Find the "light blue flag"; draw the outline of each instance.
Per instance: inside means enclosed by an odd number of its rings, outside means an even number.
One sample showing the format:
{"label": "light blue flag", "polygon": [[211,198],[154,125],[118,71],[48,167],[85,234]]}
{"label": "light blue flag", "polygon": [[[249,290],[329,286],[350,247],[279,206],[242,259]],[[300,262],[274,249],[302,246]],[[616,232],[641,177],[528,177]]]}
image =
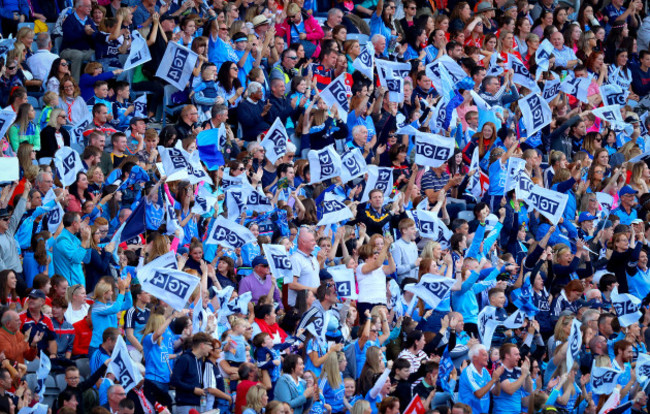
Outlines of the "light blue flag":
{"label": "light blue flag", "polygon": [[36,373],[37,379],[37,383],[35,391],[39,396],[42,401],[46,388],[45,382],[51,370],[51,362],[48,356],[41,350],[39,355],[40,361],[39,366]]}

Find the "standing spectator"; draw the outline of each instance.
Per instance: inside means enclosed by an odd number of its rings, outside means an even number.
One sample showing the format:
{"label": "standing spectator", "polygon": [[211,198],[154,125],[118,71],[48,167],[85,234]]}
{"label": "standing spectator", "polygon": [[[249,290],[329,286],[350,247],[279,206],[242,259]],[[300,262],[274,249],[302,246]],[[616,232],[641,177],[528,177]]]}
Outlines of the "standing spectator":
{"label": "standing spectator", "polygon": [[[78,213],[68,212],[63,216],[62,223],[64,228],[57,239],[53,248],[53,260],[56,273],[64,276],[70,285],[74,285],[79,284],[85,287],[85,276],[83,270],[82,263],[87,263],[90,259],[90,246],[91,232],[89,227],[81,222],[81,219]],[[81,233],[81,241],[75,236]]]}
{"label": "standing spectator", "polygon": [[69,62],[71,63],[71,74],[78,83],[81,73],[81,66],[83,62],[87,62],[94,58],[95,52],[93,49],[95,42],[95,38],[100,34],[95,24],[89,16],[92,6],[90,0],[75,0],[75,11],[65,19],[62,26],[63,38],[60,55]]}
{"label": "standing spectator", "polygon": [[187,414],[193,409],[200,410],[200,398],[206,395],[204,384],[203,369],[203,359],[209,355],[213,347],[212,343],[212,339],[207,333],[199,332],[192,337],[191,342],[191,349],[184,352],[175,362],[171,377],[171,385],[176,387],[176,412],[179,414]]}
{"label": "standing spectator", "polygon": [[16,183],[9,187],[9,193],[5,193],[0,199],[0,268],[13,270],[16,276],[17,280],[16,290],[19,295],[24,295],[26,289],[26,285],[22,275],[23,269],[18,253],[18,244],[15,235],[22,217],[25,212],[28,195],[31,189],[31,183],[27,180],[24,185],[23,193],[14,209],[12,215],[6,208],[8,201],[8,194],[12,194],[17,184]]}
{"label": "standing spectator", "polygon": [[472,413],[486,414],[490,412],[490,397],[489,393],[499,381],[505,370],[503,366],[498,367],[491,375],[487,369],[488,361],[488,352],[484,345],[478,344],[471,348],[468,355],[471,362],[466,369],[461,372],[459,394],[467,398],[466,402],[472,409]]}
{"label": "standing spectator", "polygon": [[291,306],[296,306],[296,298],[297,292],[307,289],[315,293],[320,281],[319,274],[320,266],[317,259],[312,253],[316,245],[315,235],[313,231],[307,228],[301,228],[298,234],[298,247],[295,253],[291,257],[292,269],[294,277],[292,282],[288,283],[288,304]]}

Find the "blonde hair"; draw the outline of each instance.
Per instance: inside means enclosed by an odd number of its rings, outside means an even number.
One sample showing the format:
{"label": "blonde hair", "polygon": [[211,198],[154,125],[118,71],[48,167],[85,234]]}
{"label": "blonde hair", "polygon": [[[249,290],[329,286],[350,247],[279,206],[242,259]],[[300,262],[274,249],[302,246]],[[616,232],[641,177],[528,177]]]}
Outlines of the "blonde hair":
{"label": "blonde hair", "polygon": [[323,365],[323,368],[320,376],[320,380],[326,378],[329,384],[332,389],[337,389],[340,387],[342,380],[339,369],[339,363],[341,360],[339,354],[343,354],[340,352],[331,352],[327,357]]}
{"label": "blonde hair", "polygon": [[440,243],[436,241],[429,241],[425,246],[420,257],[423,258],[429,258],[434,259],[433,253],[434,249],[440,246]]}
{"label": "blonde hair", "polygon": [[251,387],[248,391],[246,395],[246,408],[253,409],[256,413],[260,413],[264,407],[262,403],[262,398],[267,392],[263,386],[258,384]]}
{"label": "blonde hair", "polygon": [[106,292],[113,292],[113,286],[109,283],[103,279],[100,279],[100,280],[95,287],[93,294],[93,300],[97,302],[103,300],[103,296],[104,296]]}
{"label": "blonde hair", "polygon": [[[148,334],[156,332],[165,322],[165,316],[160,314],[152,313],[149,318],[144,328],[142,333],[144,338]],[[161,345],[162,339],[162,334],[157,341],[158,345]]]}
{"label": "blonde hair", "polygon": [[357,400],[350,411],[350,414],[364,414],[366,411],[371,409],[369,402],[365,400]]}

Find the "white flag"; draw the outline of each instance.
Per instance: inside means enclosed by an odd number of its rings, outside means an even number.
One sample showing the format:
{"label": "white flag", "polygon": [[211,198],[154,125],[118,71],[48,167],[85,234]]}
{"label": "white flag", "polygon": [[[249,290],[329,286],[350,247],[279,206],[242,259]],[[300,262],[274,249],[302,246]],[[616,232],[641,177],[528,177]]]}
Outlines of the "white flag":
{"label": "white flag", "polygon": [[374,165],[369,165],[368,167],[366,184],[361,202],[365,202],[369,200],[369,193],[374,189],[378,189],[382,191],[385,199],[388,199],[392,191],[393,185],[393,177],[392,168],[382,167],[378,167]]}
{"label": "white flag", "polygon": [[178,268],[178,264],[175,253],[171,251],[167,253],[158,257],[150,262],[136,269],[137,274],[139,275],[139,272],[144,272],[146,273],[151,271],[155,268],[164,268],[168,269],[177,270]]}
{"label": "white flag", "polygon": [[567,372],[573,369],[574,362],[579,356],[581,351],[582,341],[582,334],[580,330],[581,324],[577,319],[573,319],[570,334],[568,338],[568,343],[566,359]]}
{"label": "white flag", "polygon": [[380,85],[387,88],[387,83],[385,82],[389,79],[406,78],[409,74],[411,67],[410,63],[395,62],[379,59],[378,58],[375,62],[378,74]]}
{"label": "white flag", "polygon": [[207,325],[207,313],[203,307],[202,295],[199,295],[199,298],[193,309],[192,316],[192,334],[195,334],[199,332],[203,332]]}
{"label": "white flag", "polygon": [[605,216],[609,216],[611,212],[614,203],[614,199],[613,196],[607,193],[600,192],[596,192],[596,197],[601,209],[603,210]]}
{"label": "white flag", "polygon": [[266,158],[273,164],[275,164],[277,160],[285,155],[287,151],[287,143],[289,138],[284,125],[279,117],[275,119],[275,120],[262,141],[261,145],[265,150]]}
{"label": "white flag", "polygon": [[490,349],[493,335],[496,328],[499,324],[499,322],[496,318],[496,308],[492,306],[487,306],[478,314],[478,329],[480,338],[483,345]]}
{"label": "white flag", "polygon": [[343,119],[347,119],[349,108],[349,101],[348,97],[351,92],[350,88],[346,82],[346,73],[343,73],[328,85],[320,94],[320,96],[330,109],[331,108],[337,105],[339,116]]}
{"label": "white flag", "polygon": [[148,267],[144,267],[138,270],[138,277],[144,290],[166,303],[176,310],[180,310],[184,309],[190,297],[201,280],[197,277],[179,270],[175,270],[170,268],[158,267],[152,268]]}
{"label": "white flag", "polygon": [[387,86],[386,87],[389,94],[389,101],[397,103],[403,103],[404,99],[404,78],[391,78],[386,81]]}
{"label": "white flag", "polygon": [[18,414],[47,414],[49,410],[49,406],[45,404],[37,403],[35,405],[31,407],[27,406],[22,408],[18,411]]}
{"label": "white flag", "polygon": [[600,395],[605,394],[611,394],[615,387],[616,386],[618,377],[623,373],[620,371],[604,367],[593,366],[591,372],[591,384],[594,394]]}
{"label": "white flag", "polygon": [[538,94],[532,93],[525,97],[518,100],[518,104],[521,110],[524,125],[526,129],[526,133],[528,137],[532,136],[552,121],[552,111],[546,101],[541,98]]}
{"label": "white flag", "polygon": [[284,280],[288,281],[292,280],[293,275],[292,272],[292,266],[290,258],[285,246],[273,244],[264,244],[263,247],[264,254],[269,264],[271,274],[278,280]]}
{"label": "white flag", "polygon": [[625,106],[627,102],[627,99],[629,92],[628,90],[623,90],[619,85],[611,84],[605,84],[600,87],[600,92],[602,97],[603,103],[606,106],[614,105]]}
{"label": "white flag", "polygon": [[547,218],[556,226],[563,214],[568,200],[568,195],[541,187],[535,184],[531,189],[529,197],[525,200],[531,208],[538,210],[543,215]]}
{"label": "white flag", "polygon": [[184,155],[188,160],[188,165],[187,169],[188,173],[188,178],[191,184],[197,184],[203,182],[209,183],[210,185],[214,184],[211,177],[210,177],[202,164],[201,165],[200,156],[198,150],[196,150],[190,154],[181,149]]}
{"label": "white flag", "polygon": [[478,146],[476,146],[473,153],[470,166],[470,171],[476,171],[469,179],[470,181],[468,185],[471,194],[475,200],[479,200],[481,195],[481,185],[480,180],[481,170],[479,164],[479,155]]}
{"label": "white flag", "polygon": [[310,184],[318,183],[341,175],[342,166],[342,162],[340,157],[332,144],[320,150],[310,150],[308,153],[308,157],[311,179]]}
{"label": "white flag", "polygon": [[47,214],[48,231],[53,234],[57,231],[62,221],[63,216],[65,213],[61,205],[57,202],[55,207],[49,212]]}
{"label": "white flag", "polygon": [[528,89],[533,93],[539,93],[540,90],[532,75],[530,73],[526,67],[516,56],[512,54],[508,54],[508,62],[510,67],[513,71],[513,82],[524,87]]}
{"label": "white flag", "polygon": [[426,274],[421,277],[419,282],[410,286],[406,286],[404,290],[414,293],[417,297],[421,299],[428,305],[435,310],[440,302],[450,293],[451,288],[454,284],[456,280],[443,276],[431,274]]}
{"label": "white flag", "polygon": [[453,138],[444,137],[439,135],[421,132],[417,131],[415,135],[415,163],[422,166],[429,166],[435,168],[439,167],[450,159],[453,155],[456,143]]}
{"label": "white flag", "polygon": [[[12,38],[11,34],[10,33],[9,38],[0,40],[0,58],[3,58],[9,51],[14,49],[15,44],[16,40]],[[3,134],[0,134],[0,136],[4,136],[4,132]]]}
{"label": "white flag", "polygon": [[616,286],[611,295],[612,304],[621,326],[627,327],[639,321],[642,316],[640,310],[641,304],[641,300],[633,295],[627,293],[619,294]]}
{"label": "white flag", "polygon": [[518,308],[515,312],[510,315],[507,319],[503,321],[503,326],[508,329],[516,329],[520,328],[524,325],[526,316],[525,312]]}
{"label": "white flag", "polygon": [[230,187],[225,193],[226,197],[227,217],[230,220],[236,220],[240,218],[242,213],[247,210],[247,200],[253,189],[252,186],[236,186],[234,187]]}
{"label": "white flag", "polygon": [[199,188],[199,190],[194,199],[195,203],[191,211],[196,214],[201,215],[208,214],[217,202],[218,198],[209,190],[207,186],[204,185]]}
{"label": "white flag", "polygon": [[547,71],[549,68],[549,60],[552,55],[554,47],[548,39],[544,39],[540,44],[536,52],[536,57],[535,61],[538,65],[538,73],[536,73],[536,79],[539,78],[539,74],[543,71]]}
{"label": "white flag", "polygon": [[42,399],[44,395],[46,388],[46,380],[50,373],[51,369],[51,362],[48,356],[41,350],[39,358],[39,366],[36,372],[37,382],[36,387],[33,391]]}
{"label": "white flag", "polygon": [[147,116],[147,95],[143,94],[133,101],[134,109],[134,117],[142,118],[146,118]]}
{"label": "white flag", "polygon": [[188,172],[189,164],[189,159],[184,155],[185,151],[177,148],[167,148],[162,146],[158,146],[158,151],[160,155],[163,166],[164,172],[168,177],[167,181],[169,181],[170,176],[180,171]]}
{"label": "white flag", "polygon": [[168,42],[167,48],[158,68],[155,76],[166,81],[180,90],[184,90],[188,83],[192,74],[193,69],[196,65],[198,54],[183,46],[175,42]]}
{"label": "white flag", "polygon": [[499,76],[504,72],[504,68],[498,64],[498,61],[499,53],[493,53],[490,59],[488,68],[486,74],[486,76]]}
{"label": "white flag", "polygon": [[248,181],[243,173],[236,176],[230,176],[230,168],[225,168],[223,174],[221,181],[221,189],[224,191],[229,189],[233,187],[241,186],[245,183],[248,183]]}
{"label": "white flag", "polygon": [[252,299],[252,291],[248,291],[244,293],[229,301],[224,305],[219,313],[219,316],[222,317],[240,313],[244,315],[248,315],[248,305]]}
{"label": "white flag", "polygon": [[[466,77],[467,77],[467,73],[463,69],[455,60],[448,55],[443,55],[435,61],[445,68],[451,79],[454,85]],[[403,76],[404,78],[407,76]]]}
{"label": "white flag", "polygon": [[339,223],[345,220],[348,220],[354,217],[353,216],[352,211],[343,203],[337,200],[324,200],[321,205],[322,205],[322,217],[317,224],[319,226],[326,226],[324,225]]}
{"label": "white flag", "polygon": [[86,117],[81,120],[74,126],[70,132],[70,138],[71,144],[84,144],[83,132],[87,130],[92,124],[93,120],[92,111],[86,111]]}
{"label": "white flag", "polygon": [[520,174],[517,178],[517,182],[515,186],[515,195],[518,200],[524,200],[528,198],[531,190],[534,184],[532,180],[526,171],[522,170]]}
{"label": "white flag", "polygon": [[[141,382],[143,378],[140,372],[133,364],[132,358],[130,356],[125,342],[122,336],[118,336],[115,346],[111,355],[111,360],[106,373],[112,373],[115,377],[117,382],[123,387],[125,392],[127,393]],[[195,278],[198,282],[198,278],[188,275]]]}
{"label": "white flag", "polygon": [[124,65],[124,71],[134,68],[151,60],[152,59],[147,42],[137,30],[133,30],[132,33],[132,41],[130,50],[129,55]]}
{"label": "white flag", "polygon": [[374,59],[375,51],[374,46],[371,42],[367,42],[356,59],[352,63],[353,67],[365,76],[372,81],[374,76]]}
{"label": "white flag", "polygon": [[436,240],[438,234],[437,229],[438,226],[436,220],[437,218],[435,213],[425,210],[412,210],[410,213],[422,238]]}
{"label": "white flag", "polygon": [[643,384],[650,379],[650,355],[643,353],[639,353],[637,358],[635,370],[639,384]]}
{"label": "white flag", "polygon": [[596,108],[592,110],[592,114],[597,117],[608,122],[613,123],[619,122],[622,123],[623,119],[621,113],[619,105],[610,105],[608,106],[604,106]]}
{"label": "white flag", "polygon": [[246,206],[247,210],[254,211],[259,213],[264,212],[268,212],[273,210],[273,206],[270,199],[260,190],[253,188],[252,189],[248,197]]}
{"label": "white flag", "polygon": [[174,234],[177,229],[182,229],[174,208],[174,206],[166,193],[165,192],[164,196],[166,215],[166,228],[167,234]]}
{"label": "white flag", "polygon": [[17,157],[2,157],[0,160],[0,182],[12,182],[20,180],[20,170],[19,161]]}
{"label": "white flag", "polygon": [[349,269],[346,265],[336,265],[338,266],[328,267],[327,270],[331,275],[336,285],[337,294],[339,298],[345,298],[351,300],[357,300],[358,296],[356,292],[355,274],[353,269]]}
{"label": "white flag", "polygon": [[349,151],[345,152],[341,158],[342,163],[341,174],[341,180],[346,183],[356,178],[361,176],[367,172],[368,168],[367,164],[361,152],[358,148],[354,148]]}
{"label": "white flag", "polygon": [[492,109],[491,105],[490,105],[479,95],[474,90],[470,90],[469,92],[478,108],[482,110],[489,111],[493,110]]}
{"label": "white flag", "polygon": [[219,216],[215,221],[206,241],[204,242],[207,244],[217,244],[230,249],[234,249],[242,247],[245,244],[255,241],[255,237],[249,229],[243,226],[225,218],[223,216]]}
{"label": "white flag", "polygon": [[578,78],[574,77],[569,79],[566,79],[561,83],[560,90],[568,94],[573,96],[582,102],[587,103],[588,89],[591,83],[591,79],[584,77]]}
{"label": "white flag", "polygon": [[11,110],[2,110],[0,113],[0,137],[4,137],[7,133],[8,130],[15,120],[16,118],[16,113]]}
{"label": "white flag", "polygon": [[438,59],[425,67],[425,71],[437,91],[442,95],[443,99],[448,99],[453,94],[455,82],[444,64]]}
{"label": "white flag", "polygon": [[554,79],[552,80],[546,80],[542,94],[542,98],[549,104],[559,93],[560,89],[560,79]]}
{"label": "white flag", "polygon": [[64,187],[71,186],[76,180],[77,173],[84,170],[81,158],[77,152],[69,147],[63,147],[55,153],[54,162],[58,174]]}
{"label": "white flag", "polygon": [[526,171],[525,170],[526,161],[520,158],[510,157],[507,164],[507,171],[505,180],[504,191],[504,196],[508,192],[516,188],[522,171]]}

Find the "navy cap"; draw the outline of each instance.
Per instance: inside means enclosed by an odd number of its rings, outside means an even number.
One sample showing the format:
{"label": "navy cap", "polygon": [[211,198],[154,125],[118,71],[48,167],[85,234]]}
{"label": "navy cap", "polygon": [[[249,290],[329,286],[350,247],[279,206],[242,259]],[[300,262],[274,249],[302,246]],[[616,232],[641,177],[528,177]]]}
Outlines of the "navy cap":
{"label": "navy cap", "polygon": [[581,223],[585,221],[589,221],[597,219],[597,217],[587,212],[581,212],[578,219],[578,223]]}
{"label": "navy cap", "polygon": [[266,258],[262,255],[258,255],[258,256],[254,258],[252,262],[252,266],[253,268],[259,265],[261,265],[268,266],[268,262]]}
{"label": "navy cap", "polygon": [[638,192],[628,185],[624,185],[619,192],[619,197],[622,196],[631,194],[636,195],[638,194]]}
{"label": "navy cap", "polygon": [[42,290],[38,289],[34,289],[29,293],[28,297],[31,299],[41,299],[45,300],[46,299],[46,295],[45,294]]}

